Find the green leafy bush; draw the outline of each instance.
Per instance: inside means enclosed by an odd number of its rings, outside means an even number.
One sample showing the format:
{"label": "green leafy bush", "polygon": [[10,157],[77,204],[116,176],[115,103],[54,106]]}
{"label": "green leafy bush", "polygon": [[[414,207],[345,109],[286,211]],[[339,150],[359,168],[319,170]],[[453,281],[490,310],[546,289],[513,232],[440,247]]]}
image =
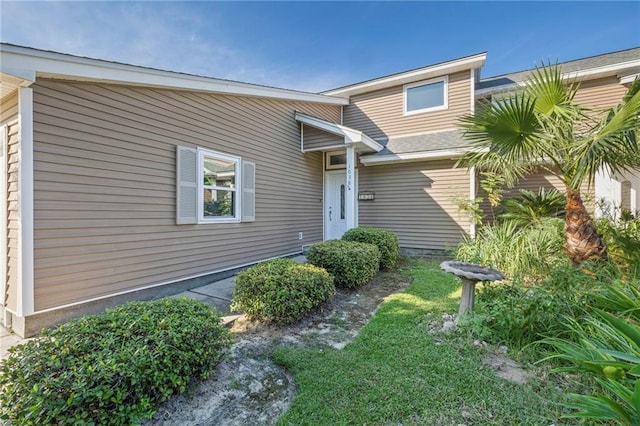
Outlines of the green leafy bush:
{"label": "green leafy bush", "polygon": [[338,240],[330,240],[324,242],[315,244],[311,246],[307,255],[308,262],[319,267],[326,269],[334,278],[336,287],[352,288],[364,285],[370,281],[379,269],[380,261],[380,252],[376,246],[371,244],[357,242]]}
{"label": "green leafy bush", "polygon": [[458,260],[476,263],[496,268],[510,278],[527,280],[529,281],[547,276],[550,270],[560,266],[569,265],[569,260],[563,251],[565,241],[563,231],[563,221],[556,218],[546,218],[529,227],[520,227],[517,223],[510,221],[484,226],[480,228],[474,239],[469,238],[457,246],[454,255]]}
{"label": "green leafy bush", "polygon": [[335,294],[335,287],[333,283],[333,277],[323,269],[310,265],[301,265],[291,259],[275,259],[254,266],[237,274],[231,309],[237,311],[243,311],[250,318],[256,320],[268,319],[277,323],[290,323],[301,317],[310,310]]}
{"label": "green leafy bush", "polygon": [[230,333],[220,322],[220,316],[207,305],[194,300],[173,298],[147,302],[131,302],[109,310],[104,314],[79,318],[56,328],[43,331],[41,337],[11,349],[9,357],[0,363],[0,418],[16,425],[68,424],[81,425],[86,424],[117,425],[138,423],[141,418],[151,418],[158,404],[174,394],[184,392],[192,379],[206,379],[220,361],[231,342]]}
{"label": "green leafy bush", "polygon": [[462,320],[462,325],[468,326],[475,334],[494,343],[502,342],[518,350],[539,340],[542,336],[561,335],[567,331],[563,315],[578,318],[584,315],[584,307],[590,303],[591,299],[587,292],[598,284],[597,277],[592,272],[568,266],[552,271],[545,281],[538,285],[527,285],[519,281],[496,284],[485,284],[476,294],[475,317]]}
{"label": "green leafy bush", "polygon": [[399,253],[399,241],[397,236],[391,231],[379,228],[367,227],[357,227],[346,231],[342,238],[344,241],[353,241],[372,244],[376,246],[379,250],[381,255],[380,265],[380,269],[385,270],[389,270],[396,264]]}
{"label": "green leafy bush", "polygon": [[597,220],[596,225],[608,247],[608,252],[611,259],[620,267],[640,278],[640,217],[636,214],[626,211],[622,211],[619,218],[614,218],[611,216],[606,216]]}

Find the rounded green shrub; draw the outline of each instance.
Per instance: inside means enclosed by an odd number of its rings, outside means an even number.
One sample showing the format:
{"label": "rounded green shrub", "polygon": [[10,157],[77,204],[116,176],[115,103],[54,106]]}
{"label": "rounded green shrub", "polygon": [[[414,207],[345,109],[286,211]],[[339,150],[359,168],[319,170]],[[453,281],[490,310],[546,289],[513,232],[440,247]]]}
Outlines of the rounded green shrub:
{"label": "rounded green shrub", "polygon": [[69,424],[92,424],[109,425],[138,424],[141,418],[151,418],[158,404],[175,394],[184,392],[192,380],[207,378],[223,357],[231,342],[230,332],[220,323],[220,316],[205,303],[184,298],[165,298],[149,302],[131,302],[109,310],[105,314],[82,317],[53,329],[43,330],[41,337],[10,349],[10,356],[0,363],[0,418],[16,425]]}
{"label": "rounded green shrub", "polygon": [[376,246],[371,244],[350,241],[336,240],[331,240],[320,243],[317,243],[311,246],[307,255],[307,261],[312,264],[325,269],[334,277],[336,287],[351,288],[361,286],[369,282],[375,275],[379,269],[380,261],[380,252]]}
{"label": "rounded green shrub", "polygon": [[342,238],[344,241],[353,241],[372,244],[378,248],[381,256],[380,265],[380,269],[385,270],[389,270],[396,264],[399,253],[399,240],[395,233],[385,229],[370,227],[357,227],[346,231]]}
{"label": "rounded green shrub", "polygon": [[312,309],[335,294],[335,288],[332,276],[323,269],[310,265],[299,264],[291,259],[276,259],[256,265],[237,274],[235,284],[231,309],[235,311],[243,311],[250,319],[257,320],[267,319],[277,323],[290,323],[298,319]]}

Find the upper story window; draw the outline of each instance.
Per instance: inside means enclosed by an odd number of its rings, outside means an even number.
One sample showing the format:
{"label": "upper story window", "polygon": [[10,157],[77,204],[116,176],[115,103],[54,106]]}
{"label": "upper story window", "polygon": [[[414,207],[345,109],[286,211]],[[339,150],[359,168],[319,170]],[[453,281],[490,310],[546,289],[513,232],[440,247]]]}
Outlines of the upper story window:
{"label": "upper story window", "polygon": [[410,84],[404,86],[404,114],[407,115],[440,110],[448,108],[448,79],[446,76],[441,78]]}

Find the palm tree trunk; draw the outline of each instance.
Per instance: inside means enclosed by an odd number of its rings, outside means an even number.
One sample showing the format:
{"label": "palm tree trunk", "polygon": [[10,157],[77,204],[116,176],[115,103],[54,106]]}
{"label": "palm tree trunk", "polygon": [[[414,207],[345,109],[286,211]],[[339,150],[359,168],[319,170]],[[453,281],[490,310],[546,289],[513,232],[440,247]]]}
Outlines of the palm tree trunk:
{"label": "palm tree trunk", "polygon": [[607,260],[607,248],[601,236],[597,231],[593,221],[586,209],[580,195],[580,190],[566,189],[566,204],[565,235],[567,246],[567,253],[575,265],[577,265],[587,260]]}

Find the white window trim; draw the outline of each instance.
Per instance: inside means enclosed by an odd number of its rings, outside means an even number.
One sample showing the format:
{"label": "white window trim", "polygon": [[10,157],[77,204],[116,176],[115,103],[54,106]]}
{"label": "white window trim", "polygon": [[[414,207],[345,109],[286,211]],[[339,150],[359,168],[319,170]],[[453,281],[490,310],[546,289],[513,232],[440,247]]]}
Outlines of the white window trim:
{"label": "white window trim", "polygon": [[[448,76],[443,76],[443,77],[432,79],[404,85],[403,88],[403,115],[407,116],[412,115],[448,109]],[[443,105],[410,111],[407,111],[407,90],[413,88],[433,84],[438,83],[443,81],[444,85],[443,90],[444,92],[443,97],[444,101]]]}
{"label": "white window trim", "polygon": [[342,170],[346,169],[346,162],[345,160],[345,164],[331,165],[330,160],[331,157],[337,155],[345,155],[346,157],[346,150],[338,150],[336,151],[329,151],[325,153],[326,155],[326,170]]}
{"label": "white window trim", "polygon": [[[241,205],[241,199],[242,195],[241,191],[242,185],[241,178],[242,180],[241,158],[236,156],[225,154],[202,148],[198,148],[198,182],[197,186],[198,206],[198,224],[219,223],[240,223],[242,218]],[[233,218],[221,217],[204,217],[204,199],[203,195],[204,185],[204,168],[203,166],[205,157],[211,157],[225,161],[233,162],[235,165],[235,188],[223,188],[221,189],[235,192],[234,203],[234,210],[235,214]]]}

